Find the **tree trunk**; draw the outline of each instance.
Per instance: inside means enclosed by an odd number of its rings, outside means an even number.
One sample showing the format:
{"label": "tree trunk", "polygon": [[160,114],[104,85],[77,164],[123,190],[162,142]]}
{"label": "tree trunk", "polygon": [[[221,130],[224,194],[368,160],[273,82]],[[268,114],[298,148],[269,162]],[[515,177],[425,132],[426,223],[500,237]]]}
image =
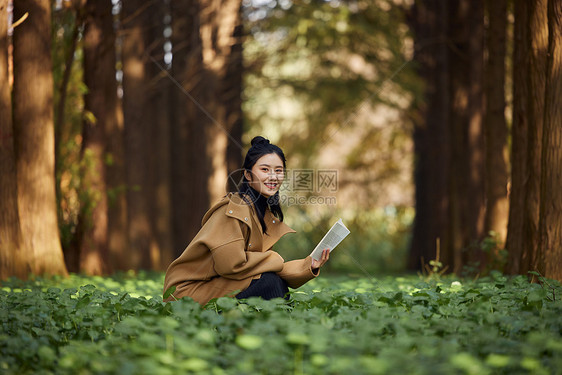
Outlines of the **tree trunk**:
{"label": "tree trunk", "polygon": [[416,102],[413,107],[422,113],[414,117],[415,126],[414,137],[416,153],[416,215],[409,266],[417,268],[422,256],[426,263],[436,257],[436,243],[439,238],[441,252],[440,261],[451,271],[459,273],[465,264],[484,261],[478,246],[474,246],[483,236],[484,204],[484,168],[482,75],[483,71],[483,2],[470,2],[426,1],[414,3],[414,12],[416,36],[416,58],[426,79],[426,105]]}
{"label": "tree trunk", "polygon": [[527,174],[524,187],[525,191],[525,206],[523,216],[523,249],[520,273],[525,273],[529,270],[524,267],[529,264],[531,270],[538,269],[538,262],[539,226],[541,166],[542,133],[544,110],[544,98],[546,79],[546,62],[548,43],[547,0],[538,0],[530,4],[529,29],[529,70],[527,74],[529,89],[527,113],[528,118],[527,151]]}
{"label": "tree trunk", "polygon": [[530,260],[529,249],[523,247],[524,230],[525,184],[527,177],[528,140],[527,135],[529,131],[528,103],[527,99],[530,95],[529,80],[527,76],[529,69],[529,31],[528,27],[529,21],[529,9],[530,3],[526,1],[515,1],[514,8],[513,95],[513,119],[511,135],[511,187],[509,197],[510,204],[506,248],[508,252],[508,272],[512,274],[525,273],[530,269]]}
{"label": "tree trunk", "polygon": [[242,100],[241,96],[242,88],[243,58],[243,28],[240,8],[237,11],[237,17],[234,23],[231,46],[230,51],[227,57],[225,79],[223,94],[223,101],[226,107],[226,113],[225,126],[228,130],[230,135],[227,146],[227,170],[229,174],[234,172],[242,167],[244,151],[241,146],[242,142],[243,126]]}
{"label": "tree trunk", "polygon": [[[237,147],[241,156],[242,148],[240,141],[232,137],[233,126],[240,126],[241,118],[241,105],[240,101],[242,65],[241,24],[241,0],[201,0],[200,31],[201,36],[203,64],[206,75],[206,83],[203,96],[206,99],[204,105],[210,115],[206,120],[208,124],[206,129],[207,147],[207,154],[210,160],[211,166],[208,184],[209,188],[210,202],[216,201],[225,195],[228,171],[228,148],[230,143],[231,150]],[[240,155],[235,161],[241,161]]]}
{"label": "tree trunk", "polygon": [[151,156],[148,160],[149,179],[148,179],[150,220],[153,236],[151,243],[151,257],[153,267],[164,271],[173,259],[172,201],[171,196],[171,156],[170,147],[171,139],[170,135],[171,121],[168,107],[171,83],[164,60],[164,45],[167,40],[164,35],[165,20],[170,14],[168,8],[161,5],[150,9],[150,20],[146,36],[146,44],[151,46],[149,53],[151,58],[147,61],[147,71],[151,80],[148,90],[150,109],[148,116],[151,124],[149,138],[152,145]]}
{"label": "tree trunk", "polygon": [[173,61],[171,72],[174,79],[181,85],[181,89],[177,87],[172,87],[170,96],[172,123],[171,133],[172,163],[172,199],[174,203],[173,215],[174,247],[175,256],[179,255],[199,230],[201,217],[209,205],[208,180],[209,166],[205,148],[206,144],[205,132],[206,120],[202,117],[206,115],[196,105],[200,103],[205,104],[202,98],[202,83],[205,79],[202,64],[202,53],[201,38],[199,34],[199,3],[195,1],[171,1]]}
{"label": "tree trunk", "polygon": [[14,2],[14,19],[20,19],[27,11],[29,15],[27,20],[14,29],[13,39],[14,83],[13,92],[16,163],[17,167],[18,203],[23,236],[33,254],[32,271],[36,274],[66,274],[58,228],[55,190],[53,96],[53,82],[51,62],[51,53],[50,0],[19,0]]}
{"label": "tree trunk", "polygon": [[172,66],[172,75],[181,85],[183,89],[173,88],[171,102],[173,107],[172,136],[172,173],[173,177],[172,194],[174,205],[174,248],[178,256],[200,228],[200,220],[210,204],[225,195],[228,171],[240,168],[242,158],[241,135],[242,130],[241,111],[242,58],[240,0],[210,1],[171,1],[172,27],[172,40],[174,55]]}
{"label": "tree trunk", "polygon": [[88,196],[81,209],[80,224],[80,271],[89,274],[104,274],[111,271],[108,248],[108,204],[107,167],[108,162],[106,129],[111,127],[116,120],[115,111],[117,101],[115,71],[115,34],[113,26],[112,4],[110,0],[89,0],[86,5],[84,35],[84,81],[88,89],[84,102],[86,114],[83,129],[82,153],[84,169],[82,175],[82,184],[83,196]]}
{"label": "tree trunk", "polygon": [[25,279],[31,270],[30,265],[29,252],[25,247],[21,231],[17,200],[17,181],[12,119],[10,80],[8,68],[8,52],[9,46],[7,16],[8,0],[0,0],[0,46],[0,170],[0,216],[0,281],[12,276]]}
{"label": "tree trunk", "polygon": [[148,101],[148,88],[150,79],[147,64],[149,55],[146,34],[146,26],[149,21],[150,2],[128,0],[122,3],[123,7],[121,13],[123,38],[122,44],[123,84],[123,107],[125,131],[125,143],[127,182],[127,204],[128,230],[130,266],[135,269],[152,269],[151,248],[151,242],[153,238],[148,199],[149,194],[147,165],[148,158],[152,157],[151,152],[154,146],[149,143],[150,125],[148,115],[151,105]]}
{"label": "tree trunk", "polygon": [[487,32],[487,47],[488,55],[485,78],[486,100],[485,128],[486,144],[486,192],[487,202],[486,206],[485,233],[493,232],[498,245],[488,261],[492,262],[499,260],[498,250],[504,247],[507,233],[507,224],[509,207],[507,193],[508,172],[507,167],[508,154],[507,147],[507,127],[505,117],[505,66],[506,44],[507,10],[507,0],[487,0],[487,5],[489,24]]}
{"label": "tree trunk", "polygon": [[482,119],[482,73],[483,47],[482,43],[483,17],[481,2],[461,1],[455,4],[450,4],[450,15],[449,22],[450,32],[449,51],[451,64],[450,75],[450,94],[452,102],[450,108],[450,125],[452,129],[452,164],[453,168],[451,182],[449,223],[451,232],[451,247],[444,249],[444,261],[452,266],[452,272],[459,273],[465,264],[472,263],[482,266],[483,258],[478,245],[483,236],[484,202],[483,173],[484,159]]}
{"label": "tree trunk", "polygon": [[448,11],[448,0],[436,0],[435,1],[415,2],[413,9],[411,22],[415,31],[415,59],[418,64],[419,75],[426,77],[425,86],[424,101],[416,101],[413,106],[414,138],[416,161],[414,181],[416,188],[416,215],[413,228],[413,235],[408,263],[408,269],[422,269],[423,264],[436,258],[436,242],[438,238],[442,248],[449,248],[449,234],[447,230],[447,221],[449,205],[450,153],[451,131],[449,127],[449,97],[448,93],[449,79],[449,59],[446,42]]}
{"label": "tree trunk", "polygon": [[562,5],[560,1],[548,0],[548,31],[549,29],[547,68],[544,110],[544,125],[542,139],[541,198],[539,227],[540,233],[540,243],[538,257],[538,268],[545,277],[562,280],[562,128],[562,107],[560,103],[562,92]]}
{"label": "tree trunk", "polygon": [[[127,201],[127,180],[125,160],[125,149],[124,124],[122,103],[117,96],[117,86],[115,89],[108,93],[107,101],[109,106],[106,110],[108,116],[105,128],[106,136],[106,143],[108,158],[112,161],[106,165],[106,178],[108,198],[108,245],[109,259],[112,265],[113,270],[129,270],[131,265],[128,238]],[[115,54],[115,48],[111,51]],[[117,85],[114,79],[113,84]],[[114,64],[113,69],[117,69]]]}
{"label": "tree trunk", "polygon": [[111,108],[112,116],[115,121],[111,121],[106,124],[107,145],[108,155],[110,155],[112,162],[106,166],[108,195],[108,248],[110,261],[114,270],[129,270],[131,265],[128,238],[127,199],[126,188],[127,184],[124,147],[125,143],[124,138],[124,124],[122,108],[120,101],[116,98],[115,107]]}
{"label": "tree trunk", "polygon": [[[466,185],[466,195],[462,195],[461,198],[466,215],[463,221],[463,246],[466,251],[461,266],[479,264],[481,269],[486,266],[486,256],[479,244],[485,237],[484,227],[486,203],[485,186],[485,159],[484,130],[484,98],[483,94],[484,70],[484,0],[466,0],[463,4],[468,10],[467,22],[470,33],[468,37],[469,43],[469,64],[470,80],[468,87],[469,96],[468,113],[468,122],[466,135],[467,141],[467,148],[465,153],[467,169],[465,173]],[[460,268],[454,271],[459,272]]]}

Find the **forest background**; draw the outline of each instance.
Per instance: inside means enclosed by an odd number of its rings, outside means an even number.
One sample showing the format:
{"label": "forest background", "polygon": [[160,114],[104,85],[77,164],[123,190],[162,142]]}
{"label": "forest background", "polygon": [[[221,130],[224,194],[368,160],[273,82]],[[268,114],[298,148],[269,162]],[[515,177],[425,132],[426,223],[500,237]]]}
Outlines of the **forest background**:
{"label": "forest background", "polygon": [[545,276],[562,280],[562,65],[561,34],[562,6],[559,1],[379,0],[366,1],[118,0],[0,0],[0,276],[25,278],[31,274],[107,274],[122,270],[163,270],[184,249],[199,228],[202,214],[236,182],[244,153],[252,136],[263,135],[281,147],[288,157],[288,170],[283,192],[286,222],[300,233],[284,239],[276,246],[286,259],[306,256],[333,222],[341,216],[353,233],[334,254],[326,270],[362,275],[409,270],[476,276],[494,269],[515,274],[536,271]]}

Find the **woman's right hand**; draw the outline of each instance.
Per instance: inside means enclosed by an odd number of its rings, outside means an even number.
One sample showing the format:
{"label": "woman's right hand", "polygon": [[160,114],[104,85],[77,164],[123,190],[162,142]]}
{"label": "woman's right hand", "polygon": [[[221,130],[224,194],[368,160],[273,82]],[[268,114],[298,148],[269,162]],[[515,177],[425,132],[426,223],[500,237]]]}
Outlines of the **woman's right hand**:
{"label": "woman's right hand", "polygon": [[323,266],[329,259],[330,253],[330,249],[323,249],[321,258],[318,260],[312,259],[312,269],[315,270],[316,270]]}

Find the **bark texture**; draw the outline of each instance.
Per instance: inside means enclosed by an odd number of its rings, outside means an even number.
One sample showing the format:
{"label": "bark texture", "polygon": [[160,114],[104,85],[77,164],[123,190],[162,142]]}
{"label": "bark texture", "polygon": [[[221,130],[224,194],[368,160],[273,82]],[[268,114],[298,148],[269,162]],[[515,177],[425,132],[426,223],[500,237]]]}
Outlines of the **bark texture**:
{"label": "bark texture", "polygon": [[541,192],[541,161],[543,137],[544,106],[547,72],[548,28],[546,0],[539,0],[534,2],[515,1],[515,26],[514,75],[514,113],[512,163],[513,167],[512,190],[507,246],[509,253],[508,270],[512,273],[526,274],[529,270],[539,269],[539,243],[540,237],[539,228]]}
{"label": "bark texture", "polygon": [[513,78],[513,120],[511,134],[512,138],[511,147],[511,185],[509,198],[510,204],[506,248],[508,252],[508,261],[507,272],[514,274],[521,272],[526,273],[530,268],[530,260],[529,249],[523,248],[524,226],[525,184],[527,177],[527,164],[528,142],[527,135],[529,131],[528,103],[527,99],[530,94],[529,80],[527,76],[529,67],[529,32],[528,28],[529,20],[529,1],[515,1],[514,5]]}
{"label": "bark texture", "polygon": [[36,274],[66,274],[66,269],[61,248],[58,229],[55,189],[53,95],[53,81],[51,63],[51,53],[50,0],[19,0],[14,2],[14,19],[20,19],[27,11],[30,17],[16,28],[13,35],[14,80],[13,95],[13,113],[15,132],[15,144],[17,171],[18,203],[23,236],[29,249],[33,252],[32,271]]}
{"label": "bark texture", "polygon": [[[538,265],[539,227],[541,162],[544,104],[544,98],[546,79],[546,62],[548,43],[547,0],[539,0],[531,3],[530,7],[529,24],[529,70],[527,74],[527,78],[530,91],[527,97],[529,122],[527,138],[527,173],[525,185],[525,204],[523,220],[523,254],[522,264],[529,264],[531,269],[536,269]],[[523,268],[519,272],[527,272]]]}
{"label": "bark texture", "polygon": [[10,81],[8,66],[8,50],[10,44],[8,38],[8,21],[7,16],[8,0],[0,0],[0,25],[0,177],[0,224],[0,280],[13,276],[24,279],[31,270],[28,257],[29,253],[26,248],[23,239],[20,224],[17,201],[17,180],[12,118],[12,107]]}
{"label": "bark texture", "polygon": [[487,5],[489,24],[487,32],[487,59],[485,80],[486,84],[486,106],[485,125],[486,147],[486,208],[485,229],[486,233],[494,232],[498,245],[491,261],[498,257],[497,250],[504,247],[507,233],[507,228],[509,205],[507,193],[508,171],[508,160],[507,139],[508,131],[505,116],[505,73],[507,10],[507,0],[487,0]]}
{"label": "bark texture", "polygon": [[539,269],[545,277],[562,280],[562,128],[562,107],[559,102],[562,95],[562,2],[550,0],[548,4],[548,53],[544,113],[544,124],[542,142],[541,194],[539,229],[540,231],[540,242],[537,265]]}

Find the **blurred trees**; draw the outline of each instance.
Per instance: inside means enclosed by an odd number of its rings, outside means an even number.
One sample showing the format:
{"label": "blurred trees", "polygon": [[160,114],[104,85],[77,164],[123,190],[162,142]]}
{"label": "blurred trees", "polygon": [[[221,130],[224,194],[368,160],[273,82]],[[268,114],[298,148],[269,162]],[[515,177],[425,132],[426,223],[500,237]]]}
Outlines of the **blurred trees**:
{"label": "blurred trees", "polygon": [[206,115],[200,112],[196,103],[189,96],[200,99],[202,86],[201,65],[202,60],[201,43],[201,38],[199,34],[199,17],[200,7],[198,2],[179,2],[171,1],[170,6],[171,13],[176,15],[172,20],[171,24],[172,30],[171,41],[173,48],[173,61],[170,73],[185,91],[172,87],[170,94],[170,104],[169,109],[172,122],[178,125],[171,128],[171,177],[175,182],[171,187],[171,199],[175,206],[172,216],[172,227],[174,235],[174,249],[177,256],[185,244],[196,234],[198,224],[196,214],[200,214],[209,203],[208,190],[199,188],[206,183],[206,175],[205,171],[208,167],[205,155],[204,128],[195,124]]}
{"label": "blurred trees", "polygon": [[120,13],[121,39],[121,55],[123,78],[122,84],[123,92],[124,142],[126,173],[126,194],[128,226],[128,248],[136,250],[128,254],[128,267],[135,269],[152,269],[151,248],[154,237],[154,229],[151,222],[150,201],[152,197],[150,174],[153,166],[150,160],[157,159],[159,154],[167,151],[152,147],[152,128],[159,129],[160,122],[153,114],[159,110],[151,102],[151,86],[158,78],[158,69],[152,69],[153,63],[149,58],[155,54],[163,55],[163,17],[158,18],[158,11],[155,2],[129,0],[123,1]]}
{"label": "blurred trees", "polygon": [[110,0],[104,1],[87,1],[83,10],[79,10],[84,18],[83,49],[84,83],[88,89],[84,97],[84,110],[86,114],[82,127],[82,147],[81,154],[84,161],[80,176],[81,180],[82,196],[86,198],[80,208],[77,230],[75,235],[78,248],[73,252],[67,252],[69,256],[73,253],[78,260],[77,264],[70,264],[70,257],[67,261],[69,269],[75,272],[81,271],[91,274],[103,274],[111,270],[108,242],[109,241],[108,198],[107,192],[110,187],[108,183],[108,165],[106,158],[109,152],[107,130],[116,126],[117,116],[117,85],[115,79],[115,56],[112,5]]}
{"label": "blurred trees", "polygon": [[[412,219],[412,159],[411,122],[405,115],[412,97],[419,94],[420,82],[410,61],[412,53],[412,37],[405,22],[402,1],[313,1],[302,2],[280,1],[244,2],[245,24],[249,34],[244,46],[245,82],[244,90],[245,140],[262,133],[281,146],[288,158],[286,184],[282,193],[285,197],[305,200],[305,204],[285,204],[287,222],[300,233],[284,238],[278,247],[286,259],[306,256],[337,218],[341,217],[356,236],[348,239],[327,266],[327,270],[355,272],[391,272],[403,269],[409,236],[408,229]],[[336,172],[333,186],[329,188],[322,183],[322,171]],[[299,187],[301,172],[311,178],[304,188]],[[336,198],[329,203],[325,199]]]}
{"label": "blurred trees", "polygon": [[[482,2],[454,1],[417,1],[413,7],[412,20],[416,34],[416,59],[426,86],[425,100],[415,103],[416,181],[416,213],[409,267],[417,268],[421,259],[435,259],[436,241],[440,242],[441,267],[450,266],[455,273],[465,270],[503,269],[507,261],[509,272],[521,274],[533,269],[548,277],[561,278],[560,204],[560,133],[559,106],[545,105],[560,89],[560,61],[556,59],[560,41],[559,15],[560,7],[558,1],[514,2],[513,59],[513,123],[511,127],[511,189],[509,213],[506,205],[508,176],[505,150],[508,139],[505,115],[506,3],[502,1],[486,2],[486,13],[482,12]],[[485,75],[480,74],[483,61],[486,67]],[[486,24],[485,35],[481,31]]]}
{"label": "blurred trees", "polygon": [[[417,1],[413,8],[411,18],[416,37],[415,58],[418,64],[420,74],[425,80],[425,99],[414,102],[414,136],[416,152],[416,213],[409,264],[410,268],[421,268],[420,261],[434,259],[437,245],[441,247],[441,261],[455,272],[460,272],[464,265],[484,260],[476,241],[484,239],[485,189],[484,173],[485,169],[483,87],[484,48],[483,44],[484,10],[482,1]],[[505,144],[507,139],[498,141]]]}
{"label": "blurred trees", "polygon": [[[15,29],[11,45],[6,25],[1,23],[1,143],[0,159],[2,210],[0,219],[2,276],[48,271],[64,273],[52,198],[56,191],[60,236],[68,270],[97,274],[126,269],[164,269],[197,232],[203,212],[225,192],[227,174],[242,165],[242,138],[263,133],[281,146],[290,158],[289,168],[338,169],[337,206],[293,207],[304,229],[331,222],[327,216],[341,213],[362,237],[355,242],[354,263],[365,264],[378,249],[374,241],[394,233],[402,247],[412,201],[410,169],[414,166],[416,214],[408,266],[419,269],[421,260],[434,260],[437,238],[441,250],[440,261],[456,273],[468,268],[503,267],[503,242],[509,251],[507,270],[515,273],[538,270],[548,276],[557,275],[560,256],[560,113],[555,101],[560,93],[559,4],[555,1],[513,2],[513,38],[509,32],[507,1],[430,0],[411,3],[397,0],[366,1],[311,0],[297,5],[288,0],[255,2],[236,0],[95,1],[85,0],[19,0],[14,3],[14,20],[28,12],[30,18]],[[9,83],[8,52],[13,43],[13,87]],[[302,253],[317,233],[293,247]],[[513,66],[513,96],[509,91],[509,66]],[[513,120],[505,116],[505,104],[513,106]],[[384,252],[388,258],[397,256],[387,242]],[[34,257],[17,258],[27,247]],[[507,162],[508,140],[512,140],[511,159]],[[316,187],[306,194],[324,194]],[[0,2],[4,15],[8,3]]]}
{"label": "blurred trees", "polygon": [[[485,41],[487,48],[487,55],[484,80],[485,108],[484,120],[485,154],[486,165],[485,172],[486,204],[484,229],[485,233],[495,232],[496,239],[501,245],[506,242],[509,205],[507,190],[509,156],[507,143],[508,131],[505,113],[506,103],[506,48],[507,26],[507,0],[487,0],[485,4],[488,12],[488,26]],[[498,258],[497,247],[490,258]]]}
{"label": "blurred trees", "polygon": [[[19,130],[13,144],[11,122],[2,121],[2,173],[13,178],[2,179],[3,212],[2,221],[2,277],[32,272],[65,273],[58,231],[50,224],[56,224],[55,185],[59,204],[58,214],[66,263],[70,271],[93,274],[132,269],[164,269],[187,244],[199,227],[200,219],[211,201],[224,194],[228,170],[227,154],[235,166],[241,165],[241,22],[239,1],[199,2],[193,1],[136,2],[88,1],[30,1],[14,3],[14,18],[29,12],[30,18],[19,26],[14,35],[14,127]],[[2,76],[9,77],[8,69],[10,41],[6,22],[2,27]],[[2,79],[2,117],[9,120],[12,106],[9,81]],[[33,258],[23,257],[21,266],[14,266],[17,255],[22,253],[27,243],[18,244],[19,238],[28,238],[29,248],[42,253]],[[16,193],[21,194],[19,207],[23,237],[19,236]],[[51,67],[50,40],[55,44],[51,55],[56,63]],[[8,14],[8,2],[2,2],[2,13]],[[56,129],[53,133],[53,107],[56,111]],[[16,176],[12,164],[17,162],[20,170]],[[51,33],[51,7],[53,24]]]}
{"label": "blurred trees", "polygon": [[177,256],[199,230],[201,218],[208,207],[225,193],[228,173],[242,166],[242,148],[241,144],[242,128],[241,96],[242,84],[242,63],[241,4],[239,0],[223,0],[225,1],[171,2],[173,59],[171,73],[184,89],[173,88],[170,96],[172,123],[176,125],[172,129],[172,178],[175,183],[172,187],[174,246]]}
{"label": "blurred trees", "polygon": [[[375,3],[368,1],[310,1],[298,5],[288,1],[273,1],[246,7],[247,27],[251,34],[245,54],[247,70],[245,95],[248,120],[252,126],[251,133],[256,134],[263,132],[270,133],[283,146],[286,153],[299,166],[321,165],[324,150],[343,147],[341,167],[345,168],[341,175],[346,183],[353,183],[353,178],[365,178],[369,185],[373,176],[368,173],[380,163],[390,180],[397,175],[396,162],[382,152],[373,158],[374,149],[383,149],[386,142],[391,142],[390,148],[408,148],[403,145],[408,137],[408,123],[402,117],[399,125],[383,122],[391,117],[388,113],[394,110],[402,111],[419,89],[419,82],[412,67],[407,64],[411,48],[411,38],[405,20],[401,1],[380,1]],[[380,191],[380,184],[367,199],[375,204],[374,196]],[[346,138],[354,138],[358,133],[361,142]],[[387,139],[385,132],[391,132]]]}

